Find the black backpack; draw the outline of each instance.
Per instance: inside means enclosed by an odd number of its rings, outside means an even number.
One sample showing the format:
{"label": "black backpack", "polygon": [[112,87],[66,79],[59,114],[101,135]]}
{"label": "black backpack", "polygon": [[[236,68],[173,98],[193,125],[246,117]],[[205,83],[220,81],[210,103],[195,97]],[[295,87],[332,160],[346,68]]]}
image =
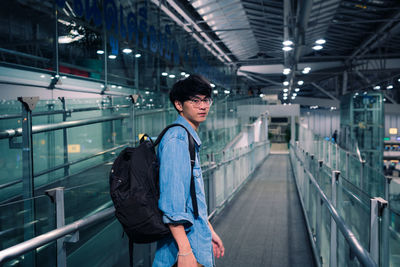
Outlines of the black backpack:
{"label": "black backpack", "polygon": [[129,239],[130,263],[132,267],[132,255],[133,243],[150,243],[161,239],[171,234],[168,226],[163,223],[162,218],[162,213],[158,207],[158,202],[160,193],[159,186],[159,165],[155,148],[161,140],[163,136],[169,128],[179,126],[185,129],[188,133],[189,147],[192,171],[190,187],[190,191],[195,217],[198,217],[197,199],[195,193],[195,187],[193,173],[193,168],[195,160],[195,152],[194,139],[185,127],[179,124],[171,124],[162,131],[155,142],[146,134],[140,139],[140,144],[136,147],[128,147],[121,151],[113,163],[109,178],[110,186],[110,194],[115,207],[115,215],[121,224]]}

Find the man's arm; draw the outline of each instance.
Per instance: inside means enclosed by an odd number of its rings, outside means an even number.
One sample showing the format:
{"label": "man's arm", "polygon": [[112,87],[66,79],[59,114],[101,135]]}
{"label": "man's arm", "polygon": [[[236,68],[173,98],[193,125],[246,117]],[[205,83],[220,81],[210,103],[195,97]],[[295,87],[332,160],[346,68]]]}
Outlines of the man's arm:
{"label": "man's arm", "polygon": [[178,246],[179,251],[178,252],[178,259],[177,266],[180,267],[197,267],[197,261],[193,253],[188,239],[183,225],[175,224],[168,224],[168,225],[173,236]]}
{"label": "man's arm", "polygon": [[224,256],[224,253],[225,249],[223,243],[221,239],[218,235],[214,230],[210,222],[208,222],[212,235],[212,242],[213,250],[215,257],[219,258]]}

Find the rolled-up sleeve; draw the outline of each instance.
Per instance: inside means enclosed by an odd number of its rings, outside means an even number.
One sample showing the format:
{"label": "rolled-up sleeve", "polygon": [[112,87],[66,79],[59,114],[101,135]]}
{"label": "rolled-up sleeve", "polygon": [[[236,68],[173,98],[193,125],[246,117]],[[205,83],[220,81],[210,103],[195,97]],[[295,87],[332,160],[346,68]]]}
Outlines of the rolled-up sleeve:
{"label": "rolled-up sleeve", "polygon": [[159,151],[160,171],[160,192],[159,207],[163,213],[163,222],[169,224],[182,224],[186,227],[190,227],[193,223],[194,220],[193,215],[189,208],[191,170],[190,157],[187,140],[179,137],[171,137],[162,142],[162,146]]}

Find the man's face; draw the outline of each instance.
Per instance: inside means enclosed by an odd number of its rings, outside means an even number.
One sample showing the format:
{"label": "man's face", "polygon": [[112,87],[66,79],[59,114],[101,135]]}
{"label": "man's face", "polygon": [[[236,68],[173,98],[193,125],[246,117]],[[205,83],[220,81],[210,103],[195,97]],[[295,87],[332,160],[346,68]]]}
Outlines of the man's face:
{"label": "man's face", "polygon": [[183,102],[183,104],[178,101],[175,101],[175,105],[180,112],[180,115],[184,117],[192,126],[196,131],[200,123],[205,121],[207,117],[210,107],[212,103],[212,99],[207,97],[204,95],[197,95],[188,100]]}

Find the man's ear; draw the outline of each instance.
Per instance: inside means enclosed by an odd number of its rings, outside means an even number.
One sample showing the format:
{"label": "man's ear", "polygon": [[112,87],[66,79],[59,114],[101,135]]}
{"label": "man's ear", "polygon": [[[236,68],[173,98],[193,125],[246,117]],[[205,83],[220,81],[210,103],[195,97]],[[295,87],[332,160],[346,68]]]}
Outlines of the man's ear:
{"label": "man's ear", "polygon": [[183,110],[183,106],[181,102],[177,100],[175,100],[174,104],[176,108],[179,112],[182,112]]}

